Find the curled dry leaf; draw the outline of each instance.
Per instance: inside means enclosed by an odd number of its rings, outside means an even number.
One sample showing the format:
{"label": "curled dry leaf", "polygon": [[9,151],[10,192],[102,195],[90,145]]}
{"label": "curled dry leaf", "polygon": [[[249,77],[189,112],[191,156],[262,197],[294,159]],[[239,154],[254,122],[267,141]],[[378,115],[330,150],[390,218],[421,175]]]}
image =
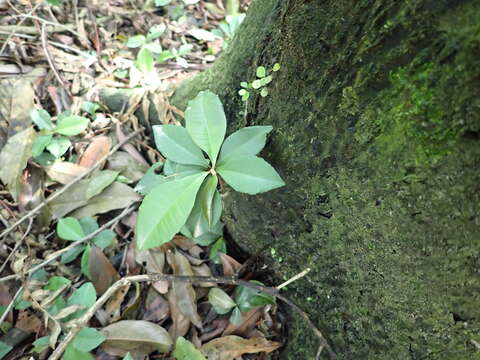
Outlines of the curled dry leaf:
{"label": "curled dry leaf", "polygon": [[146,355],[154,351],[158,351],[163,354],[170,351],[173,343],[171,338],[167,331],[162,327],[151,322],[140,320],[123,320],[103,328],[101,331],[107,338],[102,345],[102,348],[108,347],[123,350],[125,354],[129,351]]}
{"label": "curled dry leaf", "polygon": [[38,205],[44,200],[43,177],[43,172],[41,169],[30,166],[27,165],[27,169],[23,173],[20,185],[19,202],[19,208],[23,211],[32,209]]}
{"label": "curled dry leaf", "polygon": [[[157,249],[151,249],[144,251],[136,251],[136,263],[142,266],[144,266],[148,273],[157,273],[164,274],[165,257],[165,253]],[[158,292],[162,294],[167,294],[169,286],[169,281],[159,280],[161,281],[156,281],[153,285]]]}
{"label": "curled dry leaf", "polygon": [[42,327],[42,322],[30,309],[20,310],[16,322],[15,327],[27,333],[39,333]]}
{"label": "curled dry leaf", "polygon": [[[12,296],[10,295],[9,290],[7,287],[2,284],[0,284],[0,306],[8,306],[12,300]],[[5,320],[11,323],[13,322],[13,315],[11,311],[10,311]]]}
{"label": "curled dry leaf", "polygon": [[[195,326],[201,329],[202,327],[202,323],[197,311],[196,294],[192,284],[185,282],[173,282],[172,287],[180,312],[186,316]],[[175,275],[185,275],[190,276],[195,275],[187,258],[178,252],[174,253],[170,252],[166,254],[169,263],[172,268]]]}
{"label": "curled dry leaf", "polygon": [[112,141],[110,137],[106,136],[99,136],[92,139],[92,141],[85,151],[79,159],[78,164],[83,167],[90,168],[96,164],[99,160],[108,154],[110,150],[112,145]]}
{"label": "curled dry leaf", "polygon": [[167,297],[169,303],[170,309],[171,314],[172,324],[169,329],[169,333],[174,340],[181,336],[185,336],[189,330],[190,324],[190,320],[184,315],[179,310],[175,295],[172,289],[171,291],[168,292]]}
{"label": "curled dry leaf", "polygon": [[120,278],[118,273],[109,260],[104,254],[102,250],[96,246],[92,246],[91,249],[89,261],[89,268],[92,282],[95,287],[97,294],[100,295],[104,293],[112,284]]}
{"label": "curled dry leaf", "polygon": [[258,307],[247,312],[242,314],[242,322],[238,325],[230,323],[221,336],[232,335],[236,335],[240,336],[245,337],[256,327],[257,322],[261,317],[262,312],[262,308]]}
{"label": "curled dry leaf", "polygon": [[13,78],[2,79],[0,82],[0,119],[8,119],[8,137],[11,137],[17,133],[26,129],[31,125],[30,113],[34,106],[34,90],[30,81],[22,77],[11,77]]}
{"label": "curled dry leaf", "polygon": [[232,276],[236,275],[238,271],[240,271],[242,264],[241,264],[231,257],[224,253],[220,252],[217,254],[219,254],[223,267],[224,276]]}
{"label": "curled dry leaf", "polygon": [[105,309],[109,324],[110,323],[115,322],[119,320],[121,316],[120,308],[126,296],[131,285],[130,282],[124,286],[120,288],[111,296],[106,305]]}
{"label": "curled dry leaf", "polygon": [[269,353],[279,348],[282,344],[278,342],[269,341],[264,338],[258,337],[248,339],[244,339],[238,336],[230,335],[215,339],[202,346],[199,350],[210,360],[232,360],[244,354],[264,352]]}
{"label": "curled dry leaf", "polygon": [[[195,276],[212,276],[212,272],[210,268],[205,264],[202,264],[198,266],[192,266],[192,270]],[[199,283],[200,288],[201,287],[211,287],[215,286],[215,284],[210,282]]]}
{"label": "curled dry leaf", "polygon": [[157,293],[151,286],[148,291],[147,296],[145,302],[145,311],[143,315],[143,320],[147,321],[151,321],[157,323],[164,321],[169,316],[170,312],[168,301],[162,296]]}
{"label": "curled dry leaf", "polygon": [[73,181],[76,177],[80,176],[88,170],[87,168],[70,162],[62,161],[56,161],[50,166],[45,169],[49,177],[58,182],[62,184],[67,184]]}

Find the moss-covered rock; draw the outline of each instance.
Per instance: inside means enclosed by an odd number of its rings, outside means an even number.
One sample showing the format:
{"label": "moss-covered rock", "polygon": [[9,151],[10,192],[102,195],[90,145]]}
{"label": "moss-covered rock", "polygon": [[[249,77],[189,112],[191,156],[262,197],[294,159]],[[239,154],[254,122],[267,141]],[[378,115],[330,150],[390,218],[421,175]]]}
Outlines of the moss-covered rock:
{"label": "moss-covered rock", "polygon": [[[240,32],[228,50],[210,70],[184,85],[176,94],[176,104],[181,107],[201,89],[209,88],[222,96],[230,121],[230,131],[244,125],[271,124],[275,128],[264,155],[282,175],[287,184],[284,188],[255,197],[230,192],[226,199],[225,221],[232,237],[251,252],[270,246],[266,259],[280,282],[310,266],[309,276],[288,286],[289,296],[305,309],[326,334],[341,359],[479,359],[480,325],[480,263],[478,254],[480,249],[480,7],[479,1],[420,0],[416,1],[372,0],[347,1],[277,0],[257,0],[253,4]],[[241,81],[252,80],[258,65],[272,66],[277,61],[283,66],[269,86],[270,94],[265,98],[255,95],[249,100],[247,117],[242,116],[243,105],[237,93]],[[284,359],[314,359],[317,342],[301,319],[294,318]]]}

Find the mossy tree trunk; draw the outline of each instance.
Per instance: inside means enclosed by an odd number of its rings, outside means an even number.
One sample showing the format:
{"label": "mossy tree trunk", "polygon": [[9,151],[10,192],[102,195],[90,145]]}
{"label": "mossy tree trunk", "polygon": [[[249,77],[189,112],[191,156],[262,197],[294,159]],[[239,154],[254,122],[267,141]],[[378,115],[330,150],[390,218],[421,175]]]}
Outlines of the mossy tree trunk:
{"label": "mossy tree trunk", "polygon": [[[267,260],[279,280],[288,278],[308,267],[312,269],[309,276],[288,286],[289,295],[303,307],[323,329],[341,359],[472,359],[479,356],[480,301],[480,225],[480,1],[440,0],[399,1],[393,0],[255,0],[233,44],[211,69],[183,85],[174,96],[175,104],[182,107],[201,90],[209,88],[221,96],[228,114],[230,131],[246,125],[273,125],[274,129],[264,155],[282,175],[288,186],[259,196],[248,196],[231,192],[226,197],[226,212],[224,219],[233,238],[252,253],[268,245]],[[268,97],[252,96],[249,101],[247,118],[239,113],[244,109],[237,92],[241,81],[253,80],[257,65],[271,67],[276,61],[282,65],[270,86]],[[312,359],[318,343],[299,318],[292,322],[285,359]]]}

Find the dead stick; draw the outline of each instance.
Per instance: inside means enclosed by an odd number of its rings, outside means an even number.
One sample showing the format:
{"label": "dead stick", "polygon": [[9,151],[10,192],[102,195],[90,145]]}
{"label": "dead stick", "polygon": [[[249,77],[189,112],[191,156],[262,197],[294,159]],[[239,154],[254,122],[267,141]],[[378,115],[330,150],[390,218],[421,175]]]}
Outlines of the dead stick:
{"label": "dead stick", "polygon": [[85,327],[94,315],[108,300],[118,289],[129,284],[137,282],[146,282],[165,281],[176,282],[199,283],[203,282],[245,286],[276,297],[290,306],[304,318],[321,342],[318,355],[324,347],[326,348],[333,359],[337,357],[320,331],[303,310],[291,301],[279,293],[277,289],[260,285],[233,277],[186,276],[163,274],[149,274],[126,277],[122,278],[113,284],[75,324],[64,339],[54,351],[48,360],[58,360],[61,356],[69,344],[75,337],[81,329]]}
{"label": "dead stick", "polygon": [[0,239],[1,239],[8,234],[14,230],[15,228],[26,220],[33,216],[49,203],[71,188],[74,184],[81,180],[93,172],[97,168],[114,153],[121,147],[131,139],[136,136],[145,129],[142,127],[129,135],[122,141],[117,144],[108,154],[103,157],[92,166],[89,170],[75,178],[74,180],[55,193],[49,197],[43,202],[29,212],[8,228],[3,231],[0,235]]}

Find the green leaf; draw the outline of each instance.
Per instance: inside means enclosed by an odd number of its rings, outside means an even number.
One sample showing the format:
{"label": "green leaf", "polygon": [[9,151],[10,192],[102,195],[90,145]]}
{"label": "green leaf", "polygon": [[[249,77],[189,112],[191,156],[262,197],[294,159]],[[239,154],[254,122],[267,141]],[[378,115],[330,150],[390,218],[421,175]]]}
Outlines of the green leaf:
{"label": "green leaf", "polygon": [[10,352],[13,348],[13,347],[9,345],[2,341],[0,341],[0,359],[1,359]]}
{"label": "green leaf", "polygon": [[[263,306],[267,304],[274,304],[275,302],[274,298],[270,295],[266,294],[261,294],[258,290],[251,288],[243,286],[238,286],[235,290],[235,301],[239,308],[242,313],[246,312],[256,307]],[[261,282],[253,280],[252,283],[259,285],[263,285]]]}
{"label": "green leaf", "polygon": [[157,247],[171,240],[174,235],[178,232],[185,223],[193,207],[196,195],[201,184],[208,173],[204,172],[199,174],[189,176],[183,179],[158,185],[145,197],[140,207],[137,219],[136,234],[136,241],[138,250],[146,250],[150,248]]}
{"label": "green leaf", "polygon": [[90,262],[91,246],[87,245],[83,253],[81,260],[81,271],[89,280],[93,280],[90,272]]}
{"label": "green leaf", "polygon": [[[129,351],[123,358],[123,360],[134,360]],[[167,0],[169,1],[171,0]]]}
{"label": "green leaf", "polygon": [[43,288],[46,290],[55,291],[59,289],[65,285],[70,285],[71,281],[68,279],[64,277],[58,276],[52,276],[54,277],[49,278],[47,285]]}
{"label": "green leaf", "polygon": [[256,72],[256,76],[259,78],[261,78],[265,77],[266,73],[266,70],[264,66],[261,66],[257,67]]}
{"label": "green leaf", "polygon": [[86,236],[79,221],[72,217],[63,218],[58,220],[57,227],[57,233],[60,238],[64,240],[77,241]]}
{"label": "green leaf", "polygon": [[259,307],[267,305],[275,304],[275,299],[276,298],[271,295],[263,293],[259,293],[253,297],[250,302],[253,307]]}
{"label": "green leaf", "polygon": [[272,69],[273,72],[276,72],[280,70],[281,66],[279,63],[275,63]]}
{"label": "green leaf", "polygon": [[84,233],[87,235],[97,230],[99,227],[96,220],[92,217],[85,217],[79,220],[79,221],[82,227]]}
{"label": "green leaf", "polygon": [[166,158],[177,163],[189,165],[196,165],[204,167],[208,167],[208,160],[204,158],[201,150],[193,141],[186,129],[180,126],[170,125],[158,125],[153,127],[155,142],[158,149]]}
{"label": "green leaf", "polygon": [[262,85],[266,85],[270,83],[273,79],[271,75],[270,75],[268,76],[267,76],[260,81],[262,81]]}
{"label": "green leaf", "polygon": [[86,193],[87,198],[91,198],[99,194],[107,187],[114,182],[117,177],[119,173],[118,171],[106,170],[98,172],[94,177],[92,177],[89,183],[87,188]]}
{"label": "green leaf", "polygon": [[150,167],[145,174],[140,180],[135,187],[134,190],[144,195],[148,194],[153,188],[162,183],[169,181],[163,176],[155,173],[155,171],[158,167],[162,166],[162,162],[157,162]]}
{"label": "green leaf", "polygon": [[244,101],[244,102],[248,100],[250,96],[250,92],[246,91],[242,96],[242,101]]}
{"label": "green leaf", "polygon": [[54,126],[51,120],[51,118],[50,114],[46,111],[42,109],[33,109],[30,115],[33,122],[37,125],[40,130],[50,130],[50,131],[54,129]]}
{"label": "green leaf", "polygon": [[208,154],[214,167],[216,162],[217,156],[224,138],[226,130],[226,119],[221,101],[217,95],[207,90],[201,92],[192,100],[188,104],[185,114],[186,128],[194,142],[204,151]]}
{"label": "green leaf", "polygon": [[61,6],[62,4],[62,0],[47,0],[47,3],[52,6]]}
{"label": "green leaf", "polygon": [[112,244],[116,236],[115,232],[109,229],[108,229],[101,231],[92,241],[96,246],[102,249],[106,248],[107,247]]}
{"label": "green leaf", "polygon": [[226,292],[219,288],[213,287],[209,292],[208,296],[208,300],[213,307],[216,312],[221,315],[225,314],[231,311],[236,305],[234,301],[231,298]]}
{"label": "green leaf", "polygon": [[73,115],[68,116],[64,117],[58,119],[56,128],[54,131],[57,133],[67,136],[72,136],[77,135],[86,130],[87,126],[88,128],[89,121],[87,118],[79,116]]}
{"label": "green leaf", "polygon": [[40,156],[45,149],[48,144],[50,144],[50,143],[52,139],[52,135],[48,135],[41,135],[36,138],[33,142],[32,147],[32,157],[36,157]]}
{"label": "green leaf", "polygon": [[176,360],[206,360],[203,354],[197,349],[195,347],[191,342],[187,340],[183,337],[178,337],[175,346],[174,356]]}
{"label": "green leaf", "polygon": [[272,126],[252,126],[250,127],[246,127],[239,130],[230,135],[225,141],[222,146],[219,157],[219,167],[224,162],[223,160],[230,156],[249,155],[257,155],[265,146],[267,134],[273,129]]}
{"label": "green leaf", "polygon": [[139,70],[144,73],[149,73],[153,71],[154,69],[154,60],[153,55],[151,51],[144,47],[142,47],[139,52],[137,56],[136,65]]}
{"label": "green leaf", "polygon": [[268,88],[263,88],[260,93],[261,96],[264,97],[268,96]]}
{"label": "green leaf", "polygon": [[65,360],[94,360],[94,357],[88,352],[83,352],[76,349],[73,345],[74,344],[69,344],[66,349],[62,359]]}
{"label": "green leaf", "polygon": [[51,154],[47,152],[44,152],[34,158],[35,162],[44,167],[47,167],[52,166],[57,159]]}
{"label": "green leaf", "polygon": [[229,157],[218,167],[217,171],[222,177],[234,190],[249,194],[255,194],[268,191],[286,185],[273,167],[261,158],[250,155],[239,155]]}
{"label": "green leaf", "polygon": [[222,253],[226,253],[227,249],[226,250],[226,245],[224,240],[221,236],[212,246],[210,250],[210,253],[209,258],[216,264],[222,264],[221,259],[219,255],[220,251]]}
{"label": "green leaf", "polygon": [[146,43],[146,39],[144,35],[137,35],[135,36],[129,37],[129,39],[127,41],[126,46],[130,48],[137,48],[144,45]]}
{"label": "green leaf", "polygon": [[148,42],[150,42],[156,39],[162,35],[165,31],[166,29],[166,25],[163,23],[156,25],[151,27],[148,32],[146,40]]}
{"label": "green leaf", "polygon": [[196,174],[200,172],[205,171],[205,168],[197,165],[190,165],[180,164],[167,159],[164,164],[163,171],[167,181],[174,180],[178,180],[190,175]]}
{"label": "green leaf", "polygon": [[76,289],[70,297],[67,302],[67,306],[76,305],[82,305],[86,308],[84,310],[80,310],[71,315],[72,318],[76,318],[83,315],[96,301],[96,292],[94,287],[91,282],[86,282],[88,283],[83,284],[80,288]]}
{"label": "green leaf", "polygon": [[63,254],[62,255],[60,261],[62,264],[66,264],[73,261],[77,258],[80,253],[82,253],[85,248],[85,245],[79,245]]}
{"label": "green leaf", "polygon": [[[64,137],[56,137],[52,139],[46,147],[47,150],[57,159],[64,155],[71,145],[71,141],[68,138]],[[33,149],[32,152],[33,154]]]}
{"label": "green leaf", "polygon": [[197,201],[199,201],[202,211],[208,222],[210,227],[213,223],[213,216],[214,218],[213,209],[213,201],[217,186],[218,182],[218,177],[215,175],[211,176],[208,176],[202,185],[199,191]]}
{"label": "green leaf", "polygon": [[[240,86],[246,89],[249,87],[247,82],[242,82],[241,81]],[[241,93],[240,95],[242,95]]]}
{"label": "green leaf", "polygon": [[33,351],[33,352],[40,353],[47,349],[49,346],[49,340],[50,336],[43,336],[34,341],[32,344],[34,346]]}
{"label": "green leaf", "polygon": [[235,325],[239,325],[241,324],[243,320],[242,318],[242,314],[239,308],[237,307],[235,307],[229,319],[229,322]]}
{"label": "green leaf", "polygon": [[97,111],[101,109],[101,105],[98,104],[94,102],[84,101],[82,104],[81,109],[86,112],[90,114],[90,115],[94,115]]}
{"label": "green leaf", "polygon": [[252,86],[254,89],[258,89],[263,86],[262,81],[260,80],[255,80],[252,82]]}
{"label": "green leaf", "polygon": [[80,351],[84,352],[88,352],[94,349],[100,345],[106,339],[105,335],[95,329],[86,327],[80,330],[80,331],[75,337],[72,342],[73,347]]}
{"label": "green leaf", "polygon": [[163,62],[176,57],[175,56],[170,50],[163,50],[158,57],[158,61],[161,62]]}
{"label": "green leaf", "polygon": [[196,4],[201,0],[183,0],[184,4],[187,5],[191,5]]}

